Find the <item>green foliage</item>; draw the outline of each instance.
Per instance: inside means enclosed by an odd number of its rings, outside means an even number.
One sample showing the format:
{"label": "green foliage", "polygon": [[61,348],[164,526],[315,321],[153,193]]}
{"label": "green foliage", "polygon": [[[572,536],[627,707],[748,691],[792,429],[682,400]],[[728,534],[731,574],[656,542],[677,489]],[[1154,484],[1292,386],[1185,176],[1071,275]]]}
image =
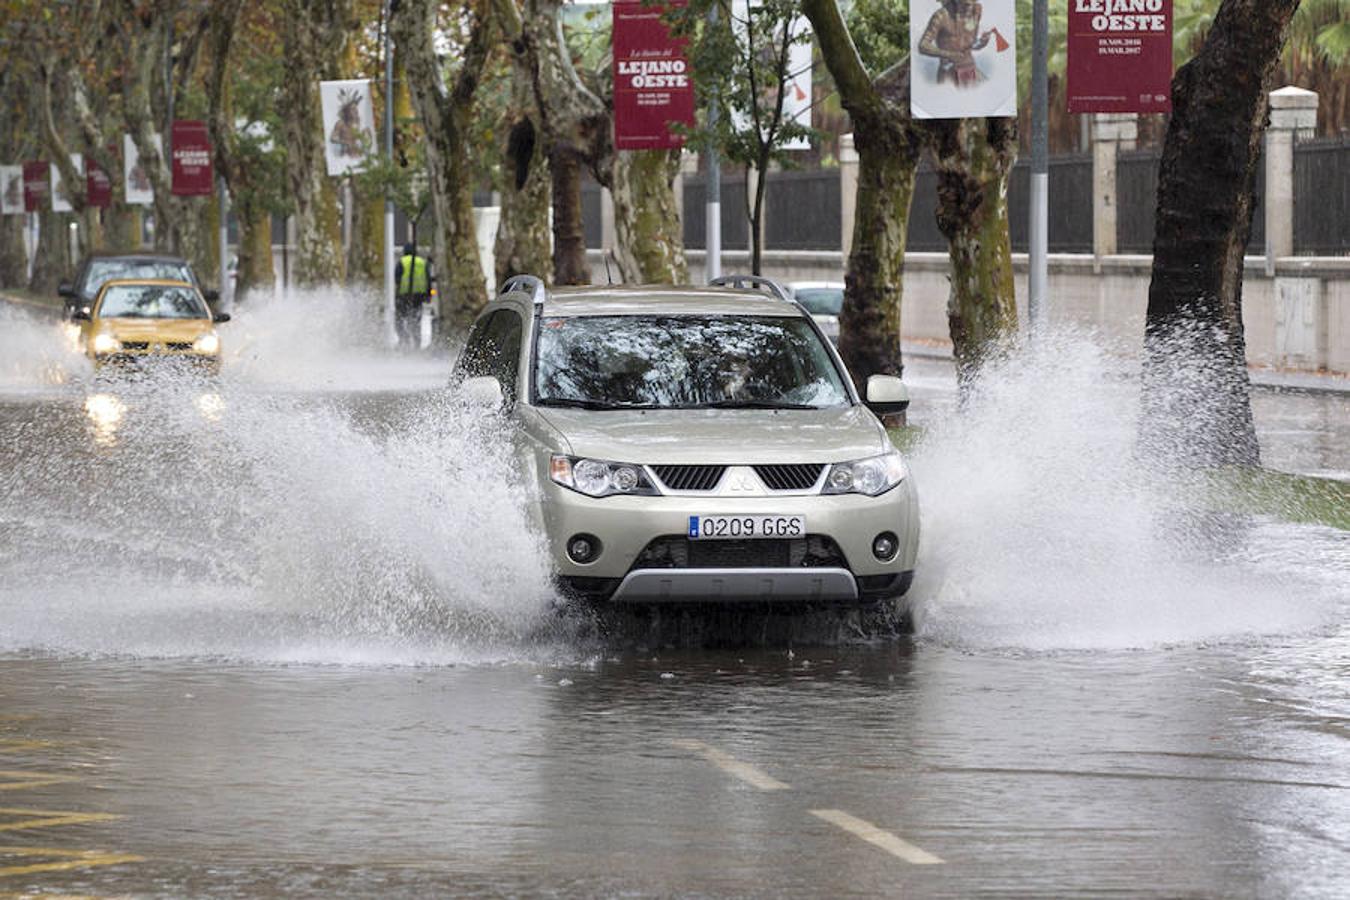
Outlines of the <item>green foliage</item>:
{"label": "green foliage", "polygon": [[856,0],[847,11],[846,22],[863,63],[873,77],[904,60],[909,54],[910,41],[909,28],[909,0]]}
{"label": "green foliage", "polygon": [[[746,16],[741,9],[733,22],[733,5],[725,0],[693,0],[687,6],[669,13],[675,32],[690,38],[689,55],[691,68],[705,104],[717,102],[720,113],[711,127],[706,123],[688,132],[692,145],[699,149],[714,145],[729,162],[765,170],[771,162],[790,168],[795,159],[782,147],[801,138],[816,138],[816,131],[782,115],[788,77],[789,45],[812,41],[809,31],[794,36],[788,33],[789,23],[801,15],[800,0],[756,0]],[[708,24],[709,11],[717,8],[717,25]]]}

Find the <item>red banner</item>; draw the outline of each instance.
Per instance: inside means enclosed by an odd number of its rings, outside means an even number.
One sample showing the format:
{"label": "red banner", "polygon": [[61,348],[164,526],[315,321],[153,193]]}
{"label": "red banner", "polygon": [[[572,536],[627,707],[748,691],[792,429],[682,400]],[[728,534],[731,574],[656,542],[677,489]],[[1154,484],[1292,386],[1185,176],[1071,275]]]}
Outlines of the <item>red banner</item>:
{"label": "red banner", "polygon": [[111,205],[112,191],[111,180],[107,172],[101,169],[94,159],[86,154],[86,200],[88,206],[98,208],[107,208]]}
{"label": "red banner", "polygon": [[214,191],[211,150],[207,127],[204,122],[193,120],[179,120],[172,123],[172,194],[182,196],[210,196]]}
{"label": "red banner", "polygon": [[24,207],[26,212],[36,212],[41,210],[50,192],[49,170],[48,163],[44,161],[24,161],[23,166],[23,181]]}
{"label": "red banner", "polygon": [[613,5],[613,60],[615,148],[620,150],[669,149],[682,147],[684,137],[671,131],[672,123],[694,124],[694,96],[693,81],[685,54],[686,40],[673,38],[663,18],[667,8],[685,5],[683,0],[671,0],[665,5],[645,5],[639,0],[616,0]]}
{"label": "red banner", "polygon": [[1069,0],[1067,63],[1069,113],[1162,113],[1171,111],[1172,45],[1173,0]]}

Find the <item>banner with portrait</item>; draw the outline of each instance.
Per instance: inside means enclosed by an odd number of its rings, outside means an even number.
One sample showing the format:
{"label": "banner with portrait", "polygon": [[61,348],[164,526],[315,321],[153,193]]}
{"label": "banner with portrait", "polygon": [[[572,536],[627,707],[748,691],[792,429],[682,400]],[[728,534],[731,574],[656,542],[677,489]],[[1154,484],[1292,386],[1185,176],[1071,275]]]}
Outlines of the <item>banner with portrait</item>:
{"label": "banner with portrait", "polygon": [[23,168],[19,165],[2,165],[0,169],[0,214],[9,215],[23,214],[25,210],[24,203],[24,189]]}
{"label": "banner with portrait", "polygon": [[[154,193],[150,180],[141,163],[137,146],[129,134],[124,136],[123,147],[124,175],[125,179],[124,200],[129,205],[152,205],[154,201]],[[153,135],[153,141],[162,157],[163,145],[160,135]]]}
{"label": "banner with portrait", "polygon": [[972,0],[911,0],[911,110],[914,118],[927,119],[1016,116],[1017,109],[1016,15],[1014,0],[987,0],[983,4]]}
{"label": "banner with portrait", "polygon": [[327,170],[329,176],[338,176],[365,169],[367,156],[376,149],[376,140],[371,83],[367,80],[321,81],[320,90]]}
{"label": "banner with portrait", "polygon": [[[810,22],[805,16],[797,16],[788,22],[788,49],[783,87],[783,120],[794,122],[806,128],[811,127],[813,45]],[[732,28],[744,54],[749,39],[748,26],[753,9],[761,4],[749,0],[733,0],[731,8]],[[731,112],[733,125],[737,131],[744,132],[749,130],[753,121],[748,110],[733,108]],[[804,136],[781,142],[780,147],[786,150],[810,150],[811,140]],[[771,53],[773,48],[781,45],[782,33],[771,36],[757,33],[756,42]],[[769,106],[776,102],[779,85],[771,83],[762,87],[760,100]]]}
{"label": "banner with portrait", "polygon": [[[52,211],[64,213],[72,212],[73,208],[59,167],[54,163],[50,163],[51,203]],[[74,153],[69,156],[72,165],[79,174],[83,177],[84,169],[82,154]]]}

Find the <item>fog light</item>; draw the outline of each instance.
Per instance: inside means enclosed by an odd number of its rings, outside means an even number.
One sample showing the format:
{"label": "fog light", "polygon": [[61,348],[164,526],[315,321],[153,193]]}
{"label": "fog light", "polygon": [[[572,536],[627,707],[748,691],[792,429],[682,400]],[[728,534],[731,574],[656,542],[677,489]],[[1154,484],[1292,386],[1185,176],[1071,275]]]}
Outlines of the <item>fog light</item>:
{"label": "fog light", "polygon": [[889,561],[894,558],[898,550],[898,538],[892,533],[886,532],[875,536],[872,546],[873,556],[882,561]]}
{"label": "fog light", "polygon": [[584,534],[578,534],[569,539],[567,546],[567,554],[574,563],[585,564],[592,562],[599,556],[601,549],[600,541],[595,536]]}

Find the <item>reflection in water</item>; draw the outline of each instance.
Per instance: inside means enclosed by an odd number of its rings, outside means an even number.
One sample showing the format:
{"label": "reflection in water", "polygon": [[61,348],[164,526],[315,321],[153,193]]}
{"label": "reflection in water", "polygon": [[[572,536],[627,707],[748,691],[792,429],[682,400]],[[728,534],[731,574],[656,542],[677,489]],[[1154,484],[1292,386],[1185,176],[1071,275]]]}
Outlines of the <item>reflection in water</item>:
{"label": "reflection in water", "polygon": [[101,446],[110,447],[117,445],[117,431],[123,420],[126,410],[125,404],[116,396],[108,393],[101,393],[88,396],[83,407],[92,427],[95,442]]}
{"label": "reflection in water", "polygon": [[209,392],[198,395],[194,400],[194,405],[206,421],[215,423],[220,421],[226,408],[225,402],[219,393]]}

